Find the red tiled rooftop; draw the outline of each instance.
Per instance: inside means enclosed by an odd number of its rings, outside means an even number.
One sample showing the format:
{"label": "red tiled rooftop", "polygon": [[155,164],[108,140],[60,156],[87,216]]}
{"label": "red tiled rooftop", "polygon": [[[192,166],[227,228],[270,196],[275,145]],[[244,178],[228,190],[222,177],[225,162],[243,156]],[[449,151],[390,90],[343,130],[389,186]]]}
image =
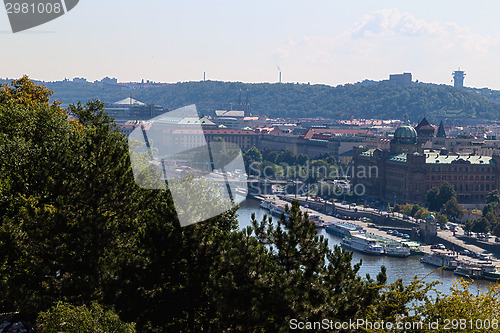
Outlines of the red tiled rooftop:
{"label": "red tiled rooftop", "polygon": [[304,135],[304,139],[311,139],[316,135],[338,135],[336,134],[343,135],[358,135],[373,136],[374,134],[371,130],[365,129],[322,129],[310,128]]}

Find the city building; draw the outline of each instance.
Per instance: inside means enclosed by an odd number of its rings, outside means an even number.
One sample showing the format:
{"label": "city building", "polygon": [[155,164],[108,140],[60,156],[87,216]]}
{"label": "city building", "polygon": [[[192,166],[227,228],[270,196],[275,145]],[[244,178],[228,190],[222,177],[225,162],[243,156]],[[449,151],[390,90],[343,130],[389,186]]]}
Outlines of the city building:
{"label": "city building", "polygon": [[109,116],[114,118],[116,123],[124,123],[130,120],[134,121],[137,120],[147,120],[161,115],[167,111],[162,107],[157,105],[151,104],[146,104],[129,97],[122,100],[112,103],[105,103],[104,107],[106,112]]}
{"label": "city building", "polygon": [[496,154],[488,156],[451,153],[446,148],[438,149],[425,149],[419,141],[417,131],[412,127],[408,125],[397,128],[388,150],[374,149],[361,146],[354,148],[353,157],[354,170],[353,175],[353,185],[362,184],[368,194],[388,202],[401,203],[416,203],[424,205],[427,191],[433,187],[439,187],[446,181],[452,185],[457,194],[457,201],[466,207],[471,208],[481,207],[485,202],[486,196],[490,191],[500,188],[500,155]]}
{"label": "city building", "polygon": [[404,73],[402,74],[390,74],[389,78],[389,82],[401,85],[410,85],[412,82],[412,74],[410,73]]}
{"label": "city building", "polygon": [[213,129],[204,129],[203,131],[207,142],[212,142],[216,138],[221,138],[226,142],[231,143],[237,145],[241,149],[248,149],[254,146],[257,148],[259,140],[259,134],[250,128],[242,129],[241,130],[224,128],[217,128]]}

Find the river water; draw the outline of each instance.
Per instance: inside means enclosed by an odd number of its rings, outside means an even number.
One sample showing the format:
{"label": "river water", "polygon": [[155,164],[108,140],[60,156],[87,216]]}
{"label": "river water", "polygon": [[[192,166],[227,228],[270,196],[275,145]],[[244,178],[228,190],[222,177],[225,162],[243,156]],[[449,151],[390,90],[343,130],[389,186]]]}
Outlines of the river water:
{"label": "river water", "polygon": [[[359,262],[362,258],[362,265],[360,269],[359,274],[364,277],[368,274],[375,279],[382,265],[386,266],[388,283],[392,283],[401,278],[406,285],[412,281],[415,275],[423,279],[428,282],[439,280],[442,284],[436,286],[436,289],[444,293],[450,293],[450,288],[459,277],[451,271],[442,270],[436,271],[435,267],[420,263],[421,256],[411,256],[407,258],[399,258],[383,256],[371,256],[362,254],[354,251],[352,264]],[[254,212],[258,221],[262,220],[264,214],[268,214],[268,211],[264,210],[259,207],[259,202],[255,200],[247,200],[242,203],[238,213],[239,215],[238,220],[241,228],[251,225],[251,214]],[[328,241],[329,246],[340,245],[341,239],[333,235],[329,234],[323,229],[318,229],[318,234],[324,236]],[[477,280],[468,289],[475,294],[479,289],[486,290],[490,282],[482,280]],[[273,216],[273,221],[277,218]]]}

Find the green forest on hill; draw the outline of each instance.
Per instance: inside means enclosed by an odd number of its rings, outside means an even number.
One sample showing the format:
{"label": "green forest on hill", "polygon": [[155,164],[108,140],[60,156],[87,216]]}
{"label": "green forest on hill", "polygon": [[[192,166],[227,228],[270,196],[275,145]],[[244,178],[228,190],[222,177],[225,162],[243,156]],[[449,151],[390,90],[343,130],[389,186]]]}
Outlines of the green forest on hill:
{"label": "green forest on hill", "polygon": [[373,82],[369,84],[349,84],[336,86],[300,84],[289,83],[279,84],[262,83],[250,84],[237,82],[204,81],[206,82],[186,82],[171,84],[165,86],[136,89],[127,89],[115,86],[100,87],[98,84],[65,82],[43,83],[54,92],[53,98],[67,104],[87,101],[94,98],[106,102],[114,102],[130,96],[143,102],[158,104],[173,109],[192,104],[196,104],[200,113],[209,114],[218,109],[237,109],[243,109],[239,105],[240,101],[244,104],[248,97],[253,115],[264,115],[272,117],[321,117],[334,119],[338,118],[347,119],[352,115],[357,118],[401,119],[406,118],[415,122],[425,116],[434,121],[449,118],[498,119],[500,114],[500,105],[491,101],[499,95],[488,89],[457,89],[451,86],[416,83],[409,86],[402,86],[387,82]]}

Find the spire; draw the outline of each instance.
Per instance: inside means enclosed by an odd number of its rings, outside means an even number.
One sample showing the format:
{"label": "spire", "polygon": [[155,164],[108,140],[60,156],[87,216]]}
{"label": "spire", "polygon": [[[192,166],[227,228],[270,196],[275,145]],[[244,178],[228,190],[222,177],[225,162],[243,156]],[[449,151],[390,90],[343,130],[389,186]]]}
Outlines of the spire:
{"label": "spire", "polygon": [[437,137],[441,137],[446,138],[446,134],[444,128],[443,122],[441,121],[439,126],[438,129],[436,136]]}

